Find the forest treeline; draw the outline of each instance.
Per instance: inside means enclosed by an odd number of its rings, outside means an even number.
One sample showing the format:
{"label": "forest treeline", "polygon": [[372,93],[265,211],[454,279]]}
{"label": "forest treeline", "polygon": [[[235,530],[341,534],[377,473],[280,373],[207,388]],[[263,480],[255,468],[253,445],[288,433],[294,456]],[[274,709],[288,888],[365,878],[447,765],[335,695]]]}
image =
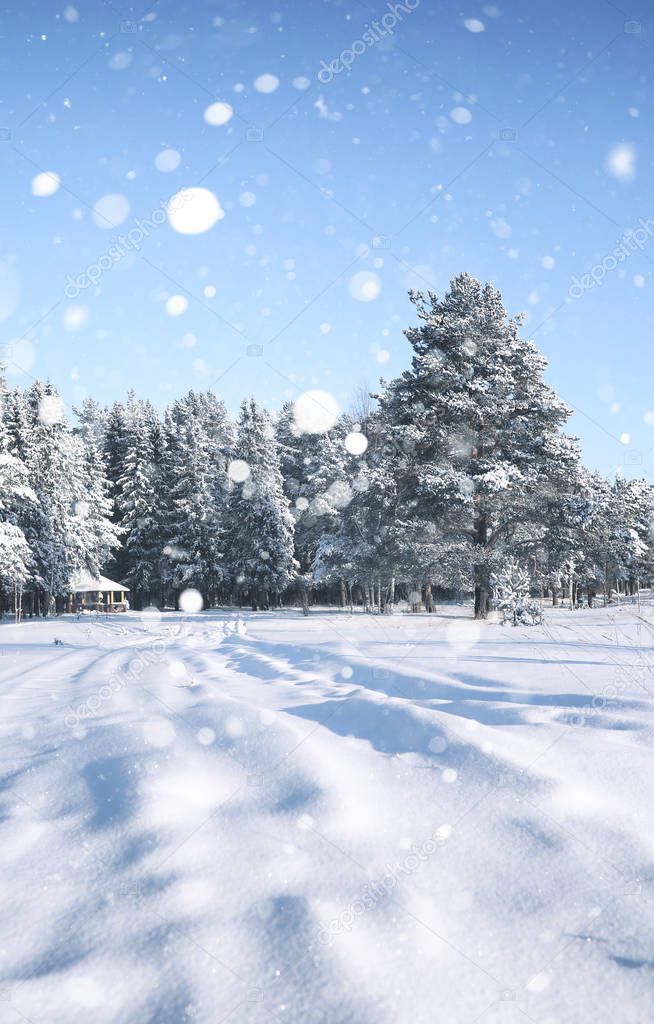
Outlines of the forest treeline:
{"label": "forest treeline", "polygon": [[546,359],[520,334],[521,320],[507,316],[499,291],[463,273],[453,280],[445,297],[410,293],[418,322],[405,332],[413,351],[410,367],[348,413],[336,414],[329,394],[308,392],[273,416],[252,398],[243,403],[236,423],[215,393],[190,391],[161,412],[134,393],[107,408],[88,398],[70,422],[54,385],[37,381],[22,389],[0,384],[0,591],[4,607],[35,615],[60,610],[73,578],[82,571],[109,575],[130,587],[132,606],[175,607],[182,592],[191,587],[201,592],[205,606],[235,602],[261,608],[281,603],[325,601],[389,612],[400,600],[431,611],[438,594],[474,595],[475,615],[486,616],[497,576],[518,565],[532,593],[577,603],[636,589],[653,575],[653,488],[644,480],[608,479],[583,467],[578,442],[563,431],[571,412],[545,381]]}

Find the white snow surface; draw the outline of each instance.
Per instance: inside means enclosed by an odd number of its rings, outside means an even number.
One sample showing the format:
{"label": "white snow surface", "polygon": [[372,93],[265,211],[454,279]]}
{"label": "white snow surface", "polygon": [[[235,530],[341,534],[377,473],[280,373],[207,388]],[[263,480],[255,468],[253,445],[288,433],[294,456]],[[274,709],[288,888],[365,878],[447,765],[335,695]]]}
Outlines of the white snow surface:
{"label": "white snow surface", "polygon": [[634,1024],[651,1020],[654,991],[654,913],[651,884],[654,837],[653,718],[654,608],[629,606],[593,611],[549,610],[544,627],[528,629],[472,622],[467,607],[442,606],[438,615],[351,616],[331,611],[293,612],[130,613],[103,618],[64,618],[0,626],[2,819],[0,823],[1,949],[0,1021],[39,1024],[217,1024],[222,1021],[309,1024],[525,1024]]}

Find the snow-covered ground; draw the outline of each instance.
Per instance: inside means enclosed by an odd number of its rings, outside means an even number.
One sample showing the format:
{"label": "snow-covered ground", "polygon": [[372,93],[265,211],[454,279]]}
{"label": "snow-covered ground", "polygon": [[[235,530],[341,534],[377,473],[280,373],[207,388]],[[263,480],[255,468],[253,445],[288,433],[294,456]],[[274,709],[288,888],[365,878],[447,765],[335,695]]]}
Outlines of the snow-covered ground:
{"label": "snow-covered ground", "polygon": [[446,608],[438,615],[377,617],[329,612],[142,616],[135,612],[102,621],[65,619],[0,626],[2,818],[0,826],[1,948],[0,1021],[38,1024],[218,1024],[223,1021],[346,1024],[518,1024],[642,1024],[652,1019],[654,1002],[654,908],[650,883],[654,858],[653,716],[654,608],[629,606],[605,611],[550,611],[544,627],[526,629],[471,622],[468,609]]}

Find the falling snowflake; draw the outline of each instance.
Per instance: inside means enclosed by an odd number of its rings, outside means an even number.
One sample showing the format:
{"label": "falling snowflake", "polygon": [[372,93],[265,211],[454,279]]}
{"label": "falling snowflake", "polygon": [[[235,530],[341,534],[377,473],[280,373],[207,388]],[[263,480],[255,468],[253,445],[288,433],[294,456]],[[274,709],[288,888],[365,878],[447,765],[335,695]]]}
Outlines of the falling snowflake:
{"label": "falling snowflake", "polygon": [[612,176],[621,181],[626,182],[631,180],[635,177],[636,171],[636,151],[634,146],[625,143],[614,146],[609,153],[607,158],[606,165],[607,169]]}
{"label": "falling snowflake", "polygon": [[183,295],[173,295],[167,299],[165,306],[166,312],[171,316],[175,317],[184,313],[188,307],[188,300]]}
{"label": "falling snowflake", "polygon": [[230,461],[228,468],[228,475],[231,480],[237,483],[241,483],[245,481],[250,477],[251,473],[250,467],[246,461],[239,459]]}
{"label": "falling snowflake", "polygon": [[164,173],[168,173],[174,171],[179,165],[181,161],[181,155],[176,149],[164,149],[155,157],[155,166],[157,170]]}
{"label": "falling snowflake", "polygon": [[325,433],[333,427],[337,420],[340,413],[340,409],[337,400],[328,392],[318,389],[313,389],[303,393],[294,403],[294,417],[296,428],[302,433]]}
{"label": "falling snowflake", "polygon": [[347,434],[344,442],[346,450],[351,454],[359,456],[364,453],[368,446],[368,440],[364,434],[359,431],[354,431]]}
{"label": "falling snowflake", "polygon": [[129,215],[130,209],[130,202],[124,195],[117,193],[110,193],[97,200],[93,207],[93,220],[96,226],[105,230],[111,230],[123,223]]}
{"label": "falling snowflake", "polygon": [[217,197],[210,190],[200,187],[193,187],[182,190],[174,195],[169,201],[166,208],[169,224],[177,232],[181,234],[195,235],[203,233],[209,230],[224,217],[224,212]]}
{"label": "falling snowflake", "polygon": [[205,122],[212,126],[222,126],[226,124],[231,120],[234,111],[231,105],[226,102],[219,101],[211,104],[205,109],[203,117]]}
{"label": "falling snowflake", "polygon": [[260,75],[255,79],[254,84],[255,90],[263,94],[269,94],[276,91],[280,84],[279,78],[273,74],[265,73]]}
{"label": "falling snowflake", "polygon": [[452,109],[450,113],[451,120],[460,125],[465,125],[471,122],[472,118],[472,113],[468,108],[460,106]]}
{"label": "falling snowflake", "polygon": [[368,271],[360,271],[351,278],[349,284],[350,295],[358,301],[365,302],[371,301],[377,298],[381,291],[381,282],[379,278],[375,273]]}
{"label": "falling snowflake", "polygon": [[143,737],[146,744],[156,748],[162,748],[170,745],[175,740],[175,729],[171,722],[166,719],[159,718],[145,722],[143,726]]}
{"label": "falling snowflake", "polygon": [[51,171],[47,171],[38,174],[32,179],[31,186],[32,195],[40,197],[47,197],[56,193],[60,186],[60,176],[55,172]]}
{"label": "falling snowflake", "polygon": [[198,590],[194,588],[187,588],[179,595],[179,607],[181,611],[193,614],[201,611],[203,607],[203,600],[202,596]]}
{"label": "falling snowflake", "polygon": [[65,406],[63,401],[58,395],[45,395],[39,400],[38,409],[38,414],[40,422],[46,426],[53,426],[64,421],[65,417]]}

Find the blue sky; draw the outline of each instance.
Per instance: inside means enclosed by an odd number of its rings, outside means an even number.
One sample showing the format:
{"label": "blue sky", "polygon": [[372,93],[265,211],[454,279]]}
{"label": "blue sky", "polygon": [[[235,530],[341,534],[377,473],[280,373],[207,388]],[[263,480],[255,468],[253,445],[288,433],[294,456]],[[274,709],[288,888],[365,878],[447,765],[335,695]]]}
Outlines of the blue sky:
{"label": "blue sky", "polygon": [[[610,472],[654,475],[652,312],[654,214],[649,76],[654,54],[654,10],[646,3],[477,4],[348,2],[156,3],[149,7],[75,0],[69,4],[29,3],[4,7],[2,69],[6,97],[0,103],[1,155],[0,344],[15,383],[49,375],[70,405],[89,394],[108,402],[132,388],[162,405],[188,388],[213,386],[233,410],[251,392],[274,408],[308,387],[325,388],[346,408],[357,386],[402,372],[411,356],[401,330],[415,322],[407,287],[442,289],[463,269],[500,287],[510,312],[527,311],[526,331],[550,360],[549,380],[576,411],[570,428],[582,439],[586,464]],[[162,212],[171,195],[200,187],[217,197],[219,220],[200,234],[179,233]]]}

